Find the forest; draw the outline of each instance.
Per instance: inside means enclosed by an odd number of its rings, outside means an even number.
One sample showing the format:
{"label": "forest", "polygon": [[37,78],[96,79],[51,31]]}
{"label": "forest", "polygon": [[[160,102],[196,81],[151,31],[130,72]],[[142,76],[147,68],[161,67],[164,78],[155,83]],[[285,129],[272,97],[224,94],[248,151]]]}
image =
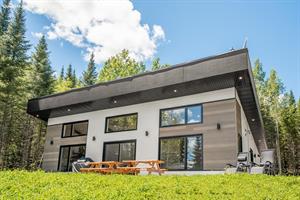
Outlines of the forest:
{"label": "forest", "polygon": [[[9,6],[11,0],[4,0],[0,12],[0,168],[4,169],[19,168],[33,170],[40,168],[43,156],[43,151],[46,129],[46,123],[27,114],[26,109],[28,99],[39,97],[72,89],[82,87],[146,72],[146,64],[135,60],[129,56],[129,51],[125,50],[110,58],[100,66],[95,65],[94,54],[90,54],[90,59],[83,73],[79,76],[75,73],[76,66],[68,65],[65,69],[63,66],[56,77],[49,58],[50,53],[48,50],[46,37],[42,35],[37,45],[33,47],[26,38],[25,12],[21,1],[14,9]],[[292,91],[286,91],[282,81],[274,69],[268,74],[264,71],[262,62],[258,59],[254,63],[253,68],[253,72],[266,134],[267,142],[269,148],[277,149],[280,154],[282,173],[287,174],[300,174],[300,99],[295,99]],[[156,70],[171,66],[167,64],[161,64],[159,58],[153,58],[152,65],[148,67],[152,70]]]}

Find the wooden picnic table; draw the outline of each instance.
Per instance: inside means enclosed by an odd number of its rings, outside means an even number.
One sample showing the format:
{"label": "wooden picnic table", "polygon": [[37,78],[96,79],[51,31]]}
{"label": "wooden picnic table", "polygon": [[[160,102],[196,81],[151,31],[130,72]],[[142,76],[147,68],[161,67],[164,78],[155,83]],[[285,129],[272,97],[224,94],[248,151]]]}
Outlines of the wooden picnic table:
{"label": "wooden picnic table", "polygon": [[144,168],[148,171],[148,174],[151,174],[152,172],[156,172],[160,175],[166,171],[166,169],[162,169],[160,168],[160,164],[164,163],[164,161],[158,160],[123,160],[122,163],[125,164],[126,164],[131,167],[136,167],[140,164],[147,164],[149,167]]}
{"label": "wooden picnic table", "polygon": [[[125,160],[121,162],[113,161],[89,162],[87,163],[89,167],[87,168],[82,168],[81,167],[80,172],[95,172],[105,174],[119,173],[122,174],[132,174],[136,175],[140,173],[141,169],[145,169],[150,175],[152,172],[156,172],[160,175],[166,171],[166,169],[162,169],[160,168],[160,164],[164,163],[164,161],[156,160]],[[150,167],[141,168],[143,167],[138,167],[138,164],[146,164]]]}
{"label": "wooden picnic table", "polygon": [[[100,162],[88,162],[89,168],[81,168],[80,171],[83,172],[99,172],[104,174],[111,173],[116,169],[119,163],[120,162],[112,161],[102,161]],[[106,167],[101,167],[104,166]]]}
{"label": "wooden picnic table", "polygon": [[119,163],[120,162],[114,161],[101,161],[99,162],[88,162],[89,166],[94,168],[98,168],[102,166],[103,165],[107,166],[107,168],[116,168]]}

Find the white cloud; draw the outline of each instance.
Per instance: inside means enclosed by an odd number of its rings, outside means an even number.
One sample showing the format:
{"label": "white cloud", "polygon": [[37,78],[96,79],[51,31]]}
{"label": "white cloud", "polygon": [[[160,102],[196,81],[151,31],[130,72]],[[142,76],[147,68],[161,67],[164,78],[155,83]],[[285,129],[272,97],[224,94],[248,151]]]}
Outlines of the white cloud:
{"label": "white cloud", "polygon": [[113,1],[105,0],[74,0],[70,1],[66,0],[24,0],[25,8],[34,13],[45,15],[51,19],[52,24],[46,28],[48,39],[63,39],[68,41],[74,45],[85,50],[85,58],[88,58],[90,53],[94,51],[96,63],[100,63],[124,49],[128,49],[132,57],[139,60],[145,60],[150,58],[155,54],[159,41],[165,41],[165,34],[163,28],[157,24],[151,27],[147,24],[141,24],[141,13],[134,9],[132,2],[128,0],[118,0]]}
{"label": "white cloud", "polygon": [[39,39],[43,36],[43,33],[39,32],[31,32],[31,35]]}

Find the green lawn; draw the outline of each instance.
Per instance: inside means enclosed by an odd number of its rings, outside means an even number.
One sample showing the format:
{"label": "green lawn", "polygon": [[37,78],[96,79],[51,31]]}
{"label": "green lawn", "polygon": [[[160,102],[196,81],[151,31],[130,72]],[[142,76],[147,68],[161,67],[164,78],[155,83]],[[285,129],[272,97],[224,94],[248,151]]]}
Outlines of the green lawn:
{"label": "green lawn", "polygon": [[69,173],[51,173],[37,172],[15,171],[4,171],[0,173],[0,199],[83,199],[160,199],[165,200],[169,199],[173,200],[180,199],[268,199],[300,199],[300,177],[269,176],[261,175],[234,175],[178,176],[140,176],[118,175],[79,174]]}

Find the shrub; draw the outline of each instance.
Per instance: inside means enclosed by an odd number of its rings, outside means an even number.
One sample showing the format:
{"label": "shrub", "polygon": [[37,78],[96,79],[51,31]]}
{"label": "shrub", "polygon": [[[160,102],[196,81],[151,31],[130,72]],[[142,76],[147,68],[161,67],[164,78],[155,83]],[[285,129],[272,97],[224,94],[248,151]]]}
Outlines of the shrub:
{"label": "shrub", "polygon": [[141,176],[119,175],[109,175],[69,173],[46,173],[41,171],[37,172],[17,171],[2,171],[0,174],[0,198],[3,199],[126,199],[130,200],[135,199],[160,199],[164,200],[189,199],[255,199],[276,199],[280,200],[285,199],[300,199],[300,177],[269,176],[263,175],[249,175],[245,174],[237,175],[216,175],[176,176]]}

